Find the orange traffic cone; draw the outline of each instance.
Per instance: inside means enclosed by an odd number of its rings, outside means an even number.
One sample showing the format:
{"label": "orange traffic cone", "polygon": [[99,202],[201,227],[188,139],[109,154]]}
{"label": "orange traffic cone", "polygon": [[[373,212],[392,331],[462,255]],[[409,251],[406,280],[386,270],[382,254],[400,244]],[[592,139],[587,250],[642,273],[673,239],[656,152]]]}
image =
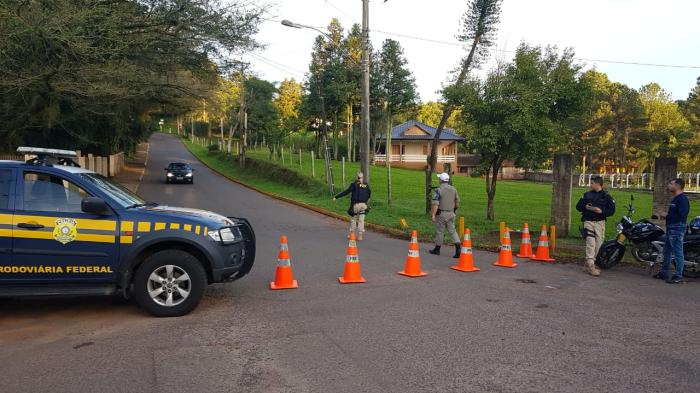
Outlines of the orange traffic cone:
{"label": "orange traffic cone", "polygon": [[510,229],[506,227],[503,236],[503,242],[500,248],[499,256],[498,260],[493,264],[496,266],[512,268],[517,267],[517,264],[513,263],[513,259],[512,252],[510,236]]}
{"label": "orange traffic cone", "polygon": [[365,283],[366,281],[361,274],[361,269],[356,241],[355,233],[351,231],[349,238],[349,242],[346,254],[346,260],[343,277],[339,277],[338,279],[341,284],[360,283]]}
{"label": "orange traffic cone", "polygon": [[451,266],[451,270],[452,269],[464,272],[471,272],[478,271],[481,269],[474,266],[474,263],[472,251],[472,245],[470,237],[470,229],[466,229],[463,240],[461,248],[459,260],[457,265]]}
{"label": "orange traffic cone", "polygon": [[529,258],[534,255],[532,251],[531,238],[529,230],[529,225],[525,222],[524,227],[522,234],[520,248],[519,253],[515,256],[522,258]]}
{"label": "orange traffic cone", "polygon": [[549,249],[549,245],[547,233],[547,226],[543,224],[541,234],[539,238],[538,244],[535,255],[529,258],[534,261],[549,262],[555,262],[556,259],[550,258]]}
{"label": "orange traffic cone", "polygon": [[287,238],[286,236],[282,236],[280,242],[280,248],[279,248],[277,264],[274,281],[270,283],[270,289],[274,290],[287,289],[293,289],[298,288],[298,284],[296,280],[293,279],[291,264],[289,254]]}
{"label": "orange traffic cone", "polygon": [[408,277],[420,277],[428,275],[426,273],[421,271],[421,266],[419,251],[419,246],[417,240],[417,231],[413,230],[412,233],[411,240],[409,246],[408,255],[405,262],[405,269],[397,273]]}

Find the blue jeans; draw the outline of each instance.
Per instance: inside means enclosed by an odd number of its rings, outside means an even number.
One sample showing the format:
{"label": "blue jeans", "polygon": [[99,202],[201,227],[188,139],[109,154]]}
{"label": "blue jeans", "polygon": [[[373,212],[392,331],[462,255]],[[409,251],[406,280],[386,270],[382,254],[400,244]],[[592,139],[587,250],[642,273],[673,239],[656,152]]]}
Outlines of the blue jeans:
{"label": "blue jeans", "polygon": [[685,234],[687,229],[685,224],[669,224],[666,229],[666,236],[663,253],[663,262],[662,273],[668,277],[672,254],[675,260],[675,272],[674,277],[678,277],[683,278],[684,258],[683,243]]}

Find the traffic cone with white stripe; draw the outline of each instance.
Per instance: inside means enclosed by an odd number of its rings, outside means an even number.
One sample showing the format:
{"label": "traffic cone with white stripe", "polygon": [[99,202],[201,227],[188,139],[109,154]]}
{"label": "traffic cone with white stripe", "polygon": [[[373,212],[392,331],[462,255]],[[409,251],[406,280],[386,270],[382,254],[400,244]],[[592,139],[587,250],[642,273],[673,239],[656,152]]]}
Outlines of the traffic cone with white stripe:
{"label": "traffic cone with white stripe", "polygon": [[471,272],[478,271],[481,269],[474,266],[474,263],[472,249],[472,245],[470,237],[470,229],[467,228],[465,232],[460,252],[459,260],[457,265],[451,267],[451,269],[464,272]]}
{"label": "traffic cone with white stripe", "polygon": [[535,255],[529,258],[534,261],[549,262],[555,262],[555,259],[550,257],[549,248],[549,243],[547,233],[547,226],[543,224],[541,234],[539,238],[538,244]]}
{"label": "traffic cone with white stripe", "polygon": [[413,230],[412,233],[411,240],[409,246],[408,255],[405,262],[405,269],[397,273],[408,277],[420,277],[425,276],[428,274],[421,271],[421,266],[419,251],[419,247],[417,239],[417,231]]}
{"label": "traffic cone with white stripe", "polygon": [[495,266],[511,268],[518,266],[517,264],[513,263],[513,259],[511,243],[510,236],[510,229],[506,227],[503,236],[503,241],[499,252],[499,256],[498,260],[494,264]]}
{"label": "traffic cone with white stripe", "polygon": [[516,256],[520,258],[530,258],[534,255],[532,251],[531,236],[530,237],[529,227],[528,223],[524,223],[524,226],[522,234],[519,252]]}
{"label": "traffic cone with white stripe", "polygon": [[346,254],[346,261],[343,276],[338,278],[339,282],[342,284],[361,283],[365,283],[366,281],[364,277],[362,277],[355,233],[351,231],[349,238],[349,242]]}
{"label": "traffic cone with white stripe", "polygon": [[275,280],[270,283],[270,289],[274,290],[289,289],[294,289],[298,288],[298,283],[293,278],[288,246],[287,237],[282,235],[280,242],[280,246],[278,254],[276,271],[275,274]]}

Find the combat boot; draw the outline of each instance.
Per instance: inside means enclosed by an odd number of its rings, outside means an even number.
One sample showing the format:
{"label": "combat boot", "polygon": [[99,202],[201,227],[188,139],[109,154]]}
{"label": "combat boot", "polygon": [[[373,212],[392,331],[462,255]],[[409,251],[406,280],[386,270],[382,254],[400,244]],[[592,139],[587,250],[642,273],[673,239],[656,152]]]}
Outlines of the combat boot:
{"label": "combat boot", "polygon": [[433,250],[429,250],[429,253],[435,255],[440,255],[441,246],[436,245]]}
{"label": "combat boot", "polygon": [[459,243],[454,243],[455,247],[455,253],[453,257],[454,258],[458,258],[460,257],[461,249],[461,244]]}
{"label": "combat boot", "polygon": [[587,261],[585,267],[584,271],[595,277],[600,276],[600,270],[595,266],[594,262],[590,261]]}

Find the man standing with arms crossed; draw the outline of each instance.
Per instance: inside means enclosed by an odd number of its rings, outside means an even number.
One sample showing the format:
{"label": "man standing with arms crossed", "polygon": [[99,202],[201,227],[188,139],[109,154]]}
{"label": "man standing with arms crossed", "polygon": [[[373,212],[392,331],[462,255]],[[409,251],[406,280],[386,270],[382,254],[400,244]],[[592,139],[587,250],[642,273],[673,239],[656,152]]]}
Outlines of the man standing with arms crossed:
{"label": "man standing with arms crossed", "polygon": [[459,258],[461,245],[455,226],[456,211],[459,207],[460,200],[456,188],[449,184],[450,175],[446,173],[442,173],[438,175],[440,181],[440,185],[436,190],[432,202],[431,212],[436,231],[435,242],[435,248],[429,251],[431,254],[440,255],[440,251],[443,241],[445,227],[447,229],[451,237],[452,242],[455,246],[455,251],[454,258]]}
{"label": "man standing with arms crossed", "polygon": [[606,218],[614,214],[615,210],[615,201],[607,192],[603,187],[603,178],[600,176],[591,176],[591,187],[590,191],[586,192],[576,205],[576,209],[582,213],[583,231],[586,241],[585,254],[586,252],[585,269],[591,276],[600,276],[600,270],[596,268],[595,263],[596,256],[605,238],[605,230]]}
{"label": "man standing with arms crossed", "polygon": [[[662,270],[654,276],[654,278],[666,280],[672,284],[679,284],[683,282],[684,255],[683,245],[685,234],[687,230],[687,218],[690,208],[688,197],[684,193],[684,179],[677,178],[668,183],[668,191],[674,195],[670,202],[667,213],[660,218],[666,218],[666,237],[663,252],[663,263]],[[672,254],[675,260],[675,274],[669,280],[669,270]]]}

